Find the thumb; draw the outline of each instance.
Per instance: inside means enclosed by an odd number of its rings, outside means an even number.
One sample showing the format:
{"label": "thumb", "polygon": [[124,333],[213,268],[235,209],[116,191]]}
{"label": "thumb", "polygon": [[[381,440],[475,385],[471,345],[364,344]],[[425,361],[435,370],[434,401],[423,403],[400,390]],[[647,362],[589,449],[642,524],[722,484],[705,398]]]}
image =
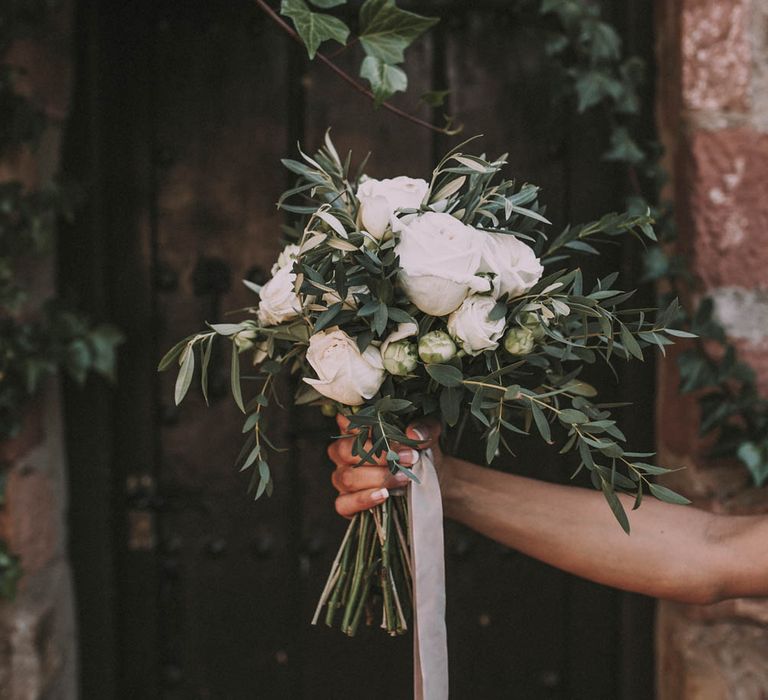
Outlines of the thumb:
{"label": "thumb", "polygon": [[407,437],[420,442],[417,449],[422,450],[432,448],[434,449],[438,447],[438,443],[441,432],[441,425],[435,418],[425,418],[408,426],[406,433]]}

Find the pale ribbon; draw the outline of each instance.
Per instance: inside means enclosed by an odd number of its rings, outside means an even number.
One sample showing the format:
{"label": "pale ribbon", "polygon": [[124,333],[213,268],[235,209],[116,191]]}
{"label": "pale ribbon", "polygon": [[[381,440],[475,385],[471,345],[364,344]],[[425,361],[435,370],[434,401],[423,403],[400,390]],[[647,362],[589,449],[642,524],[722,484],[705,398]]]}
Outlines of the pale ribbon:
{"label": "pale ribbon", "polygon": [[420,483],[412,484],[408,490],[410,530],[411,558],[413,570],[414,636],[414,700],[446,700],[449,693],[447,643],[445,620],[445,571],[442,502],[438,479],[431,450],[425,450],[418,461],[412,468]]}

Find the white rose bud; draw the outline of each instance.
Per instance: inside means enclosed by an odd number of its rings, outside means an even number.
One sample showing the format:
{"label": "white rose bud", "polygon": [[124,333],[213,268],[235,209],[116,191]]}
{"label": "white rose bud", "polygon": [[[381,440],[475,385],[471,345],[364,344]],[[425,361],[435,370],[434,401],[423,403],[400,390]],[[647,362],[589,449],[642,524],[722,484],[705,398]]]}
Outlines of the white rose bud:
{"label": "white rose bud", "polygon": [[388,229],[393,223],[396,212],[403,209],[418,209],[429,188],[428,183],[424,180],[402,176],[391,179],[378,180],[371,178],[364,180],[359,186],[356,194],[360,203],[360,220],[364,229],[379,241]]}
{"label": "white rose bud", "polygon": [[488,232],[485,239],[480,268],[480,272],[489,272],[495,274],[493,289],[496,298],[506,293],[510,299],[522,295],[535,285],[541,277],[543,272],[543,267],[531,248],[513,235],[492,232]]}
{"label": "white rose bud", "polygon": [[493,297],[473,295],[467,298],[458,309],[449,316],[447,324],[449,332],[465,352],[470,355],[476,355],[485,350],[495,350],[498,346],[498,340],[504,332],[505,324],[504,316],[496,320],[489,320],[488,316],[497,303]]}
{"label": "white rose bud", "polygon": [[254,346],[254,339],[258,336],[255,330],[244,330],[235,334],[233,340],[239,352],[242,352],[248,350]]}
{"label": "white rose bud", "polygon": [[269,326],[278,324],[296,317],[301,313],[301,302],[294,290],[296,275],[292,272],[291,268],[286,266],[278,270],[274,276],[260,289],[260,301],[257,311],[259,321],[262,325]]}
{"label": "white rose bud", "polygon": [[397,376],[405,376],[412,372],[416,367],[418,363],[417,347],[415,343],[405,340],[401,340],[390,344],[382,354],[382,358],[384,367],[390,374]]}
{"label": "white rose bud", "polygon": [[529,353],[533,350],[535,342],[534,334],[530,329],[526,328],[515,327],[510,329],[507,333],[504,340],[504,346],[508,353],[512,355],[525,355]]}
{"label": "white rose bud", "polygon": [[482,292],[490,290],[490,281],[476,275],[481,261],[484,233],[467,226],[451,215],[442,213],[428,212],[423,214],[407,216],[395,223],[400,236],[395,250],[400,259],[399,281],[409,300],[425,313],[435,316],[444,316],[457,309],[471,291]]}
{"label": "white rose bud", "polygon": [[418,333],[418,327],[415,323],[405,322],[399,323],[396,330],[392,332],[382,343],[380,349],[384,367],[389,373],[398,376],[405,376],[414,370],[418,361],[416,344],[405,339],[414,336]]}
{"label": "white rose bud", "polygon": [[426,334],[419,340],[418,347],[418,353],[421,359],[426,363],[443,363],[451,359],[456,355],[457,349],[456,345],[449,335],[442,331],[433,331]]}
{"label": "white rose bud", "polygon": [[318,332],[310,337],[309,345],[306,355],[307,360],[318,375],[318,379],[304,378],[305,382],[313,387],[323,396],[349,406],[361,405],[376,394],[384,380],[385,374],[379,349],[369,345],[364,352],[360,352],[354,339],[338,328]]}
{"label": "white rose bud", "polygon": [[288,244],[281,252],[276,263],[272,266],[270,274],[274,277],[280,269],[287,267],[292,267],[293,263],[298,257],[300,249],[300,246],[296,244]]}

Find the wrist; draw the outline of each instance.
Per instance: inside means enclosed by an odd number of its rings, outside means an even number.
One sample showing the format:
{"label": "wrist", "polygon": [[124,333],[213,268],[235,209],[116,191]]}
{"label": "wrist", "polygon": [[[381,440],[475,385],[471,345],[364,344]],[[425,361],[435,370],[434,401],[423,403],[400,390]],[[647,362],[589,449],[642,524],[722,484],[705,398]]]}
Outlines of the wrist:
{"label": "wrist", "polygon": [[439,472],[444,514],[447,518],[455,519],[462,506],[464,488],[462,475],[465,470],[467,463],[455,457],[445,456]]}

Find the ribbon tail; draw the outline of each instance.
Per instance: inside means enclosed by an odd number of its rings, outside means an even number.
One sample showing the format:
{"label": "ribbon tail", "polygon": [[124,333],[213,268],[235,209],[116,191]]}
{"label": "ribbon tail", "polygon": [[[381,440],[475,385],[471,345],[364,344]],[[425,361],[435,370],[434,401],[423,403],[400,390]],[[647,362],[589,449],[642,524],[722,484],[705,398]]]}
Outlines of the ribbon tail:
{"label": "ribbon tail", "polygon": [[442,501],[437,474],[435,469],[431,450],[425,450],[413,470],[421,482],[408,488],[409,500],[410,538],[413,573],[414,619],[414,700],[447,700],[449,691],[448,672],[447,637],[445,622],[445,570]]}

